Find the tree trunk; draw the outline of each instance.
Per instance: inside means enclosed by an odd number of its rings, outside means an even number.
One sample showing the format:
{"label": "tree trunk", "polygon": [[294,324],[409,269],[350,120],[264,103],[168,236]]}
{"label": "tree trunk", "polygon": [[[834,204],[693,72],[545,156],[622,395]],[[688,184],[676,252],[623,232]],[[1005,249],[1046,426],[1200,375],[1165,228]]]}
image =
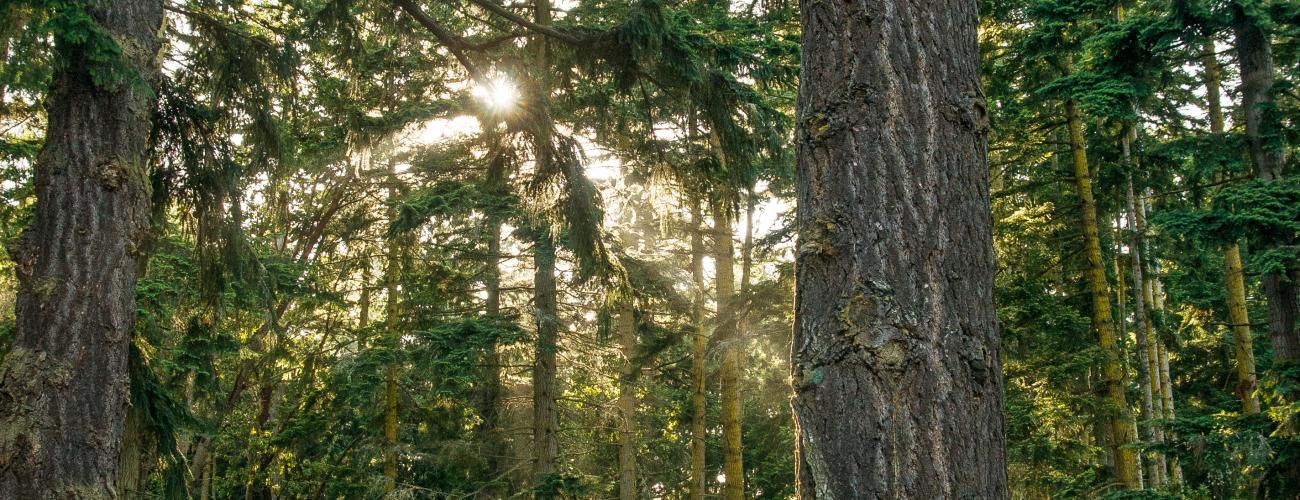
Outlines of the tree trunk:
{"label": "tree trunk", "polygon": [[[1144,281],[1142,265],[1142,240],[1137,221],[1138,208],[1131,174],[1128,174],[1126,189],[1130,238],[1129,246],[1130,258],[1130,275],[1132,280],[1133,300],[1133,314],[1135,323],[1138,358],[1138,381],[1142,399],[1140,409],[1140,416],[1144,423],[1141,429],[1144,441],[1156,442],[1153,419],[1161,416],[1153,413],[1153,396],[1159,398],[1159,391],[1153,391],[1153,380],[1158,380],[1158,371],[1155,359],[1152,355],[1152,327],[1144,294]],[[1161,484],[1161,470],[1155,457],[1146,457],[1147,484],[1153,486]],[[1132,165],[1128,162],[1127,153],[1131,148],[1126,137],[1122,148],[1125,152],[1126,164]]]}
{"label": "tree trunk", "polygon": [[[392,236],[387,242],[385,271],[386,294],[384,327],[388,340],[389,348],[396,350],[401,348],[403,332],[401,286],[409,245],[409,238],[404,236]],[[398,471],[398,433],[399,429],[398,402],[399,395],[398,378],[398,361],[390,360],[385,368],[384,385],[384,416],[383,433],[384,437],[383,458],[384,491],[389,494],[396,490]],[[394,164],[390,164],[389,197],[395,199],[404,192],[401,182],[393,168]],[[394,219],[397,215],[395,211],[390,211],[389,218]]]}
{"label": "tree trunk", "polygon": [[[1242,402],[1244,414],[1257,414],[1260,410],[1260,403],[1256,394],[1257,384],[1252,336],[1246,299],[1244,273],[1239,243],[1234,242],[1224,249],[1224,267],[1226,300],[1234,343],[1234,356],[1238,381],[1235,391]],[[1217,141],[1221,139],[1225,131],[1225,121],[1221,101],[1221,86],[1222,70],[1216,55],[1213,42],[1208,42],[1203,59],[1208,113],[1211,131]]]}
{"label": "tree trunk", "polygon": [[[1273,83],[1275,78],[1272,53],[1268,34],[1258,21],[1250,17],[1238,2],[1232,4],[1233,16],[1233,28],[1241,78],[1242,107],[1244,111],[1247,142],[1256,177],[1261,180],[1270,181],[1281,179],[1286,161],[1280,122],[1275,106]],[[1288,270],[1275,270],[1263,274],[1262,281],[1269,311],[1269,329],[1274,351],[1274,366],[1281,367],[1300,362],[1300,333],[1297,322],[1300,318],[1300,283],[1287,277]],[[1275,244],[1288,244],[1294,242],[1271,242]]]}
{"label": "tree trunk", "polygon": [[128,402],[128,351],[135,322],[135,286],[149,224],[149,164],[144,156],[156,94],[148,87],[158,76],[162,1],[77,2],[65,8],[82,8],[122,49],[120,64],[127,68],[121,81],[95,83],[91,70],[107,71],[86,48],[63,39],[57,43],[58,70],[52,82],[47,102],[47,138],[34,167],[36,204],[30,225],[9,249],[17,274],[16,330],[0,371],[0,468],[0,498],[114,498]]}
{"label": "tree trunk", "polygon": [[692,231],[691,238],[691,271],[694,289],[692,319],[695,329],[692,340],[692,363],[691,367],[692,387],[692,408],[691,451],[692,461],[690,491],[692,500],[703,500],[705,493],[706,444],[705,435],[707,413],[706,402],[707,371],[706,364],[707,333],[704,326],[706,315],[705,307],[706,297],[703,261],[705,254],[702,217],[699,200],[692,198],[691,203]]}
{"label": "tree trunk", "polygon": [[395,491],[397,482],[398,410],[397,370],[395,364],[391,363],[385,368],[385,405],[384,428],[384,487],[386,494]]}
{"label": "tree trunk", "polygon": [[734,251],[731,217],[721,201],[713,204],[715,256],[717,319],[717,337],[721,352],[720,383],[720,398],[723,429],[724,455],[724,475],[723,498],[729,500],[744,499],[744,474],[741,420],[740,381],[741,371],[738,345],[735,300]]}
{"label": "tree trunk", "polygon": [[145,418],[138,407],[133,406],[128,409],[123,437],[118,478],[118,492],[122,498],[128,499],[141,498],[143,491],[142,473],[144,457],[147,452],[144,448],[144,442],[147,438],[146,434],[142,427],[141,419]]}
{"label": "tree trunk", "polygon": [[1085,147],[1082,118],[1073,100],[1066,100],[1066,111],[1077,191],[1081,201],[1080,208],[1084,247],[1088,267],[1086,275],[1092,299],[1092,326],[1098,337],[1099,344],[1106,356],[1101,373],[1107,397],[1115,413],[1108,418],[1112,434],[1111,453],[1115,458],[1114,472],[1117,480],[1129,489],[1141,488],[1136,453],[1129,447],[1134,441],[1130,412],[1125,393],[1123,372],[1117,334],[1113,327],[1109,296],[1109,285],[1102,262],[1096,207],[1092,191],[1092,182]]}
{"label": "tree trunk", "polygon": [[[1257,414],[1260,410],[1258,397],[1254,393],[1257,386],[1252,336],[1246,299],[1244,275],[1239,243],[1234,242],[1225,248],[1224,255],[1225,293],[1234,341],[1234,355],[1238,379],[1236,391],[1243,404],[1243,411],[1249,414]],[[1207,41],[1203,60],[1205,79],[1207,106],[1211,132],[1217,141],[1221,140],[1225,130],[1225,119],[1221,101],[1221,90],[1222,68],[1217,58],[1214,41]],[[1219,180],[1224,175],[1216,175]]]}
{"label": "tree trunk", "polygon": [[[533,480],[539,485],[553,477],[558,471],[556,462],[559,451],[557,428],[558,413],[557,402],[557,359],[559,330],[555,273],[556,247],[550,228],[540,224],[535,230],[533,251],[535,267],[534,286],[534,313],[537,331],[533,372]],[[551,49],[545,36],[537,35],[529,43],[529,49],[535,51],[534,66],[541,69],[541,76],[536,80],[533,98],[535,128],[532,132],[535,166],[537,171],[550,171],[553,160],[553,127],[549,113],[550,84],[545,75],[550,71]],[[551,0],[535,0],[533,21],[540,25],[550,25],[552,16]],[[537,489],[537,498],[552,498],[555,492],[548,489]]]}
{"label": "tree trunk", "polygon": [[618,406],[620,415],[619,428],[620,449],[619,458],[619,500],[633,500],[637,498],[636,456],[638,445],[636,382],[639,368],[636,361],[637,337],[635,314],[631,298],[619,306],[616,317],[616,329],[619,335],[619,341],[624,364],[619,386]]}
{"label": "tree trunk", "polygon": [[[1161,382],[1164,414],[1163,419],[1172,421],[1176,416],[1173,398],[1171,375],[1167,348],[1163,342],[1157,342]],[[1180,463],[1177,456],[1172,456],[1168,458],[1169,482],[1176,487],[1182,484],[1183,477]],[[1162,443],[1165,437],[1161,436]]]}
{"label": "tree trunk", "polygon": [[801,2],[804,54],[798,105],[798,244],[795,319],[792,353],[799,495],[805,498],[1007,498],[1001,372],[993,297],[993,259],[986,151],[987,117],[979,85],[976,3],[972,1],[886,2]]}
{"label": "tree trunk", "polygon": [[[534,481],[540,484],[556,473],[556,458],[558,454],[556,384],[556,360],[558,348],[558,323],[556,303],[555,261],[555,247],[547,229],[539,229],[534,245],[535,274],[534,279],[534,311],[537,332],[533,373],[533,471]],[[539,493],[539,498],[549,495]]]}
{"label": "tree trunk", "polygon": [[[483,445],[483,456],[486,463],[486,470],[493,482],[502,479],[508,474],[506,467],[508,447],[500,428],[503,388],[501,377],[501,355],[499,351],[498,342],[494,340],[485,350],[482,370],[483,381],[477,392],[476,404],[480,419],[476,431]],[[497,318],[501,313],[501,273],[500,269],[502,216],[491,213],[486,216],[487,254],[484,264],[486,296],[484,306],[485,315]],[[495,160],[489,167],[486,181],[487,189],[493,196],[505,196],[504,163]],[[493,486],[486,491],[492,496],[504,493]]]}

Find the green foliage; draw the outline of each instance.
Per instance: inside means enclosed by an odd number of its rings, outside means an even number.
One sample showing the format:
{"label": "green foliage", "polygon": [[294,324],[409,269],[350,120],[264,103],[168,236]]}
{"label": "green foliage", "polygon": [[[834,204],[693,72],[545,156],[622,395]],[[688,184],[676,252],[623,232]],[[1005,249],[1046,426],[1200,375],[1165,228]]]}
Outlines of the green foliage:
{"label": "green foliage", "polygon": [[1285,245],[1300,237],[1300,179],[1291,178],[1280,181],[1247,181],[1224,187],[1213,198],[1208,210],[1166,212],[1153,219],[1167,230],[1177,234],[1190,235],[1221,244],[1246,239],[1265,250],[1252,254],[1250,268],[1265,272],[1282,271],[1295,266],[1298,255],[1293,249],[1275,248],[1279,243]]}

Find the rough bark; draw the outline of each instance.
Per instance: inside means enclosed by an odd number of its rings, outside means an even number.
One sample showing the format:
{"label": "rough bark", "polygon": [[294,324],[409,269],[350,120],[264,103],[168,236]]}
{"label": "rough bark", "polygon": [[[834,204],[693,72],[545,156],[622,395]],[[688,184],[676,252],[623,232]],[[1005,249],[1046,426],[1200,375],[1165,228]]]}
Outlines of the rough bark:
{"label": "rough bark", "polygon": [[142,474],[144,467],[144,456],[147,452],[144,448],[144,442],[148,437],[142,426],[141,421],[143,417],[139,408],[133,406],[128,409],[121,451],[118,481],[118,491],[122,497],[127,499],[138,498],[142,495],[143,479],[148,477]]}
{"label": "rough bark", "polygon": [[704,326],[706,315],[705,306],[706,296],[703,261],[705,254],[702,217],[699,200],[692,198],[691,205],[692,228],[691,241],[691,271],[694,290],[692,319],[695,329],[692,340],[692,363],[691,367],[692,393],[691,452],[692,459],[690,495],[693,500],[703,500],[705,493],[705,461],[706,449],[705,434],[707,414],[706,399],[707,372],[706,367],[707,332]]}
{"label": "rough bark", "polygon": [[36,202],[31,224],[9,250],[17,273],[16,330],[0,371],[0,498],[116,498],[121,445],[128,408],[128,351],[135,320],[134,291],[148,227],[150,191],[147,160],[144,156],[155,95],[148,87],[158,75],[162,2],[116,0],[79,3],[121,49],[121,62],[129,69],[122,81],[94,83],[90,70],[97,65],[82,47],[62,41],[57,44],[58,71],[51,84],[47,102],[47,138],[34,167]]}
{"label": "rough bark", "polygon": [[1008,496],[1005,462],[1001,372],[992,293],[994,270],[986,156],[987,117],[979,84],[976,3],[958,0],[919,2],[891,0],[865,3],[801,2],[804,54],[798,105],[798,243],[795,319],[792,353],[799,495],[805,498],[1004,498]]}
{"label": "rough bark", "polygon": [[1121,352],[1118,345],[1118,336],[1113,326],[1109,294],[1109,284],[1102,262],[1096,204],[1093,196],[1091,174],[1085,148],[1082,118],[1073,100],[1066,100],[1067,122],[1077,191],[1080,199],[1081,226],[1087,267],[1085,275],[1092,301],[1092,328],[1097,336],[1099,345],[1105,354],[1101,374],[1107,399],[1111,406],[1107,419],[1111,430],[1110,453],[1114,458],[1114,475],[1123,486],[1130,489],[1140,488],[1140,476],[1136,454],[1129,446],[1135,439],[1130,411],[1125,394],[1124,372],[1121,363]]}

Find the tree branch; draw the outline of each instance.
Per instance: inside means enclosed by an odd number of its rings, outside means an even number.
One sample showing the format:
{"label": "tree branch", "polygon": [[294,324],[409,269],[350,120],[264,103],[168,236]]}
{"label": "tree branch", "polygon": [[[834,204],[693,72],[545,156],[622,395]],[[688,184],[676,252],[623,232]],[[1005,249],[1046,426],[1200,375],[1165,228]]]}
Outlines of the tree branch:
{"label": "tree branch", "polygon": [[514,23],[529,30],[551,37],[568,44],[573,45],[579,45],[583,40],[572,35],[557,30],[551,27],[535,23],[510,11],[503,6],[496,3],[492,0],[468,0],[472,3],[509,20]]}
{"label": "tree branch", "polygon": [[447,30],[425,13],[411,0],[392,0],[395,5],[406,12],[433,34],[441,44],[445,46],[467,71],[472,79],[481,85],[488,85],[488,80],[485,73],[480,70],[468,57],[464,52],[472,48],[461,39]]}

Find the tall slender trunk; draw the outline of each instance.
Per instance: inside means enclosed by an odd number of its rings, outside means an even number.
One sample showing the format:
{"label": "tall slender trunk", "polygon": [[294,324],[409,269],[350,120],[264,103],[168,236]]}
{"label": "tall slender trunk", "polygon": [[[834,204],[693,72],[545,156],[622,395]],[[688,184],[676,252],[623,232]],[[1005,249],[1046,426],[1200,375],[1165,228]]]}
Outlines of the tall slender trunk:
{"label": "tall slender trunk", "polygon": [[[1157,342],[1159,353],[1159,362],[1164,413],[1163,418],[1168,421],[1172,421],[1176,416],[1173,397],[1170,367],[1168,352],[1164,342]],[[1182,485],[1183,479],[1181,465],[1177,456],[1170,456],[1168,459],[1169,481],[1174,486]],[[1171,439],[1173,430],[1169,432]]]}
{"label": "tall slender trunk", "polygon": [[30,224],[9,250],[17,274],[16,327],[0,373],[0,477],[0,498],[116,498],[121,447],[128,407],[128,353],[135,321],[135,287],[149,228],[150,208],[149,164],[145,151],[156,94],[148,88],[158,77],[163,4],[156,0],[106,0],[98,2],[75,2],[64,8],[84,9],[91,19],[122,49],[118,63],[128,68],[120,82],[96,82],[92,73],[105,71],[99,52],[65,39],[56,41],[56,69],[46,102],[47,138],[34,166],[36,202]]}
{"label": "tall slender trunk", "polygon": [[[384,462],[383,471],[385,492],[391,493],[396,489],[397,477],[398,409],[397,366],[395,362],[389,362],[385,368],[384,402],[385,406],[383,432],[384,437],[383,458]],[[385,279],[387,283],[387,296],[385,308],[385,328],[394,348],[400,342],[399,319],[399,300],[400,260],[396,255],[397,251],[396,245],[390,244],[388,262],[385,272]]]}
{"label": "tall slender trunk", "polygon": [[[368,255],[363,262],[359,298],[357,307],[359,307],[357,329],[362,332],[369,327],[373,287],[372,286],[372,273],[371,264]],[[364,349],[364,338],[358,336],[358,349]]]}
{"label": "tall slender trunk", "polygon": [[798,246],[792,366],[799,494],[805,498],[1007,498],[1001,374],[993,297],[994,269],[986,156],[987,115],[979,85],[976,1],[901,2],[888,0],[880,2],[801,2],[804,52],[798,101]]}
{"label": "tall slender trunk", "polygon": [[[1163,418],[1161,394],[1162,383],[1159,370],[1158,341],[1154,335],[1151,313],[1153,303],[1145,297],[1144,286],[1146,282],[1145,263],[1146,234],[1144,204],[1138,200],[1135,192],[1132,172],[1138,167],[1132,156],[1133,143],[1136,138],[1137,130],[1132,123],[1126,123],[1121,142],[1122,159],[1128,171],[1126,190],[1129,220],[1131,265],[1135,304],[1134,313],[1139,324],[1138,335],[1140,366],[1139,374],[1143,400],[1142,418],[1147,421],[1147,440],[1157,443],[1165,443],[1164,425],[1154,422]],[[1160,486],[1166,484],[1166,456],[1162,453],[1156,452],[1150,457],[1148,465],[1148,477],[1150,486]]]}
{"label": "tall slender trunk", "polygon": [[[1128,210],[1130,266],[1129,274],[1132,280],[1133,300],[1133,314],[1135,323],[1138,358],[1138,381],[1142,399],[1140,409],[1140,416],[1144,423],[1141,428],[1143,441],[1156,442],[1153,419],[1161,417],[1153,413],[1153,381],[1159,379],[1151,342],[1152,327],[1144,294],[1144,282],[1142,264],[1142,243],[1137,221],[1138,208],[1131,173],[1127,178],[1126,190]],[[1155,486],[1161,484],[1161,470],[1155,457],[1146,457],[1147,480],[1149,485]],[[1127,162],[1128,140],[1124,138],[1122,148],[1125,152]],[[1159,398],[1158,391],[1154,397]]]}
{"label": "tall slender trunk", "polygon": [[692,340],[692,363],[691,367],[692,393],[691,452],[692,459],[690,493],[693,500],[703,500],[705,493],[706,444],[705,435],[707,413],[706,402],[707,371],[706,366],[707,331],[705,327],[706,312],[705,305],[707,294],[705,289],[704,268],[703,264],[705,255],[702,214],[698,198],[692,198],[690,207],[692,222],[691,245],[691,271],[694,289],[692,319],[695,328]]}
{"label": "tall slender trunk", "polygon": [[1113,327],[1109,293],[1109,284],[1104,270],[1098,229],[1096,204],[1093,197],[1091,173],[1085,147],[1082,119],[1074,101],[1066,100],[1067,123],[1077,190],[1080,198],[1081,226],[1087,267],[1086,276],[1092,299],[1092,326],[1105,357],[1101,373],[1107,397],[1115,413],[1108,418],[1112,434],[1111,453],[1115,458],[1114,475],[1128,489],[1140,488],[1140,477],[1136,454],[1130,446],[1134,441],[1131,416],[1125,393],[1123,372],[1117,334]]}
{"label": "tall slender trunk", "polygon": [[[1153,339],[1155,351],[1156,366],[1158,375],[1162,416],[1163,420],[1172,420],[1176,418],[1175,405],[1168,352],[1165,342],[1161,340],[1159,335],[1154,335]],[[1164,315],[1166,308],[1166,302],[1163,285],[1160,279],[1160,268],[1157,260],[1151,259],[1151,271],[1153,314]],[[1169,482],[1176,486],[1182,484],[1182,473],[1180,464],[1176,456],[1169,458],[1168,464],[1169,474]],[[1161,434],[1160,438],[1163,442],[1166,433],[1172,435],[1172,431],[1166,431],[1163,427],[1159,427]],[[1144,224],[1145,216],[1143,211],[1143,217],[1139,219],[1139,224]]]}
{"label": "tall slender trunk", "polygon": [[[558,348],[558,323],[556,301],[555,260],[555,247],[547,228],[538,229],[533,249],[535,266],[534,285],[534,312],[537,330],[533,371],[533,480],[539,484],[557,472],[556,459],[558,454],[556,384],[556,360]],[[538,498],[550,498],[546,493],[539,493]]]}
{"label": "tall slender trunk", "polygon": [[637,467],[636,458],[638,443],[636,381],[639,369],[636,359],[637,337],[635,313],[632,299],[628,298],[619,305],[616,316],[616,326],[624,365],[620,379],[618,405],[620,414],[619,429],[620,450],[619,457],[619,500],[633,500],[637,498]]}
{"label": "tall slender trunk", "polygon": [[744,498],[744,475],[742,442],[740,388],[741,369],[739,355],[735,303],[734,249],[731,218],[722,201],[716,201],[713,205],[716,280],[717,328],[716,338],[721,349],[720,388],[724,451],[724,477],[723,498],[730,500]]}
{"label": "tall slender trunk", "polygon": [[[1224,267],[1226,300],[1234,343],[1234,357],[1238,382],[1235,391],[1242,402],[1243,412],[1247,414],[1257,414],[1260,410],[1260,403],[1256,394],[1257,384],[1252,334],[1247,306],[1243,267],[1239,243],[1234,242],[1224,247]],[[1221,100],[1221,88],[1222,70],[1215,51],[1214,42],[1206,42],[1206,51],[1202,59],[1204,68],[1207,105],[1211,131],[1216,141],[1221,140],[1225,131],[1225,120]]]}
{"label": "tall slender trunk", "polygon": [[[555,272],[556,247],[549,227],[542,225],[534,229],[534,313],[537,328],[533,377],[533,479],[538,485],[558,472],[556,461],[559,452],[558,431],[557,386],[558,317]],[[529,43],[529,49],[534,51],[534,66],[541,69],[533,92],[534,128],[532,135],[535,162],[537,171],[550,171],[553,160],[553,127],[549,113],[550,83],[546,77],[550,69],[551,49],[545,36],[537,35]],[[548,26],[552,20],[551,0],[534,0],[534,22]],[[555,492],[539,489],[536,497],[551,498]]]}
{"label": "tall slender trunk", "polygon": [[[483,454],[489,479],[496,481],[507,475],[506,464],[508,457],[506,443],[501,431],[501,409],[504,390],[501,378],[501,355],[497,341],[493,340],[485,349],[482,371],[483,375],[482,385],[478,389],[476,405],[481,420],[475,429],[483,445]],[[500,269],[502,216],[490,212],[486,218],[486,236],[487,250],[484,264],[486,297],[484,303],[485,314],[491,318],[501,315],[501,273]],[[506,195],[504,164],[495,160],[489,167],[486,182],[488,192],[496,196]],[[488,494],[502,494],[495,488],[489,488]]]}

